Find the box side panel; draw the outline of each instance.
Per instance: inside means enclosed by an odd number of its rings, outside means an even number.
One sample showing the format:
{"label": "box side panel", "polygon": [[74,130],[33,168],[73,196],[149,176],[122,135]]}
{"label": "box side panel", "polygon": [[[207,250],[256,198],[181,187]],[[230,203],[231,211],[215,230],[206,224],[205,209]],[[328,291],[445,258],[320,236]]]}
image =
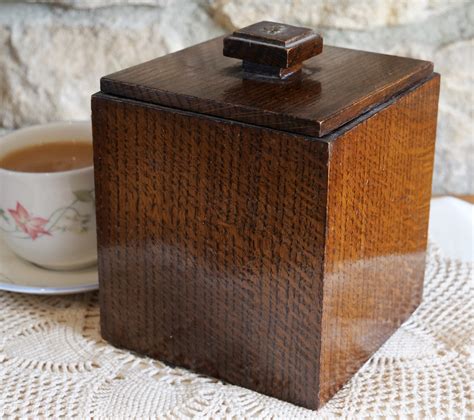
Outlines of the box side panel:
{"label": "box side panel", "polygon": [[419,304],[422,293],[436,127],[439,84],[439,76],[435,75],[421,85],[395,100],[392,104],[356,126],[332,143],[330,149],[328,211],[323,307],[321,358],[320,399],[323,404],[354,374],[413,311]]}
{"label": "box side panel", "polygon": [[325,236],[328,144],[298,136],[191,114],[99,94],[93,98],[93,124],[97,201],[101,322],[103,336],[114,344],[303,406],[316,408],[318,394],[323,252]]}

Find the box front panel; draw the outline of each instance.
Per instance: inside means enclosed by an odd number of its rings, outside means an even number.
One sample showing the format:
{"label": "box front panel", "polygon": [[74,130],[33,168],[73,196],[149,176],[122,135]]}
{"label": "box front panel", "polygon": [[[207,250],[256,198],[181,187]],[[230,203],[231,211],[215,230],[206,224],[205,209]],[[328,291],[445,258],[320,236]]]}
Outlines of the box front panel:
{"label": "box front panel", "polygon": [[284,133],[122,100],[99,94],[93,98],[93,119],[96,183],[102,335],[115,345],[124,347],[307,407],[316,408],[318,399],[319,358],[322,288],[321,284],[325,230],[327,181],[327,144]]}
{"label": "box front panel", "polygon": [[422,294],[436,126],[439,85],[439,76],[435,75],[423,84],[403,95],[341,136],[331,145],[330,158],[328,205],[328,236],[326,245],[321,362],[321,402],[326,401],[352,376],[418,306]]}

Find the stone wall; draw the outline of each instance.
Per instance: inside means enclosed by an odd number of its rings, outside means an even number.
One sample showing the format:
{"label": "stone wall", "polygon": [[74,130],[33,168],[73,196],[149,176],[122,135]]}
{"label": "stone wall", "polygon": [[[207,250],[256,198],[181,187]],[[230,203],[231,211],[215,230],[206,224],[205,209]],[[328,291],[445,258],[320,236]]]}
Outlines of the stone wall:
{"label": "stone wall", "polygon": [[58,0],[36,2],[0,1],[0,127],[8,129],[46,121],[89,118],[89,96],[98,89],[99,76],[165,54],[263,19],[280,21],[317,28],[322,33],[327,44],[427,59],[435,62],[435,69],[443,75],[434,184],[434,193],[474,193],[473,95],[474,83],[473,53],[474,5],[472,1],[450,0],[299,0],[290,1],[272,0]]}

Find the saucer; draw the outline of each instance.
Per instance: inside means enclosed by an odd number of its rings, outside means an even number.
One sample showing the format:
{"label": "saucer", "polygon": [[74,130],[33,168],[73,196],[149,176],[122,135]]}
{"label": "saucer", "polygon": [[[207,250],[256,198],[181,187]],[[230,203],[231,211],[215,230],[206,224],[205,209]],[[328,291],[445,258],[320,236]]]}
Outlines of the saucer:
{"label": "saucer", "polygon": [[44,269],[26,261],[15,255],[0,238],[0,290],[31,294],[54,295],[81,293],[98,289],[98,273],[96,265],[85,269],[73,271],[56,271]]}

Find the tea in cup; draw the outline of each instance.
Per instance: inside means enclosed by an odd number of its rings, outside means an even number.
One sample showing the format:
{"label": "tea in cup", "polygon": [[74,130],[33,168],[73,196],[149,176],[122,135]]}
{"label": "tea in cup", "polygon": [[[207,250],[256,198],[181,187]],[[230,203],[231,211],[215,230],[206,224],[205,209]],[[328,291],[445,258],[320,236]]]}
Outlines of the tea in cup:
{"label": "tea in cup", "polygon": [[79,269],[94,264],[97,258],[96,243],[95,203],[92,152],[92,135],[90,122],[64,122],[35,126],[19,130],[0,138],[0,233],[4,243],[15,253],[22,258],[45,268],[61,270]]}

